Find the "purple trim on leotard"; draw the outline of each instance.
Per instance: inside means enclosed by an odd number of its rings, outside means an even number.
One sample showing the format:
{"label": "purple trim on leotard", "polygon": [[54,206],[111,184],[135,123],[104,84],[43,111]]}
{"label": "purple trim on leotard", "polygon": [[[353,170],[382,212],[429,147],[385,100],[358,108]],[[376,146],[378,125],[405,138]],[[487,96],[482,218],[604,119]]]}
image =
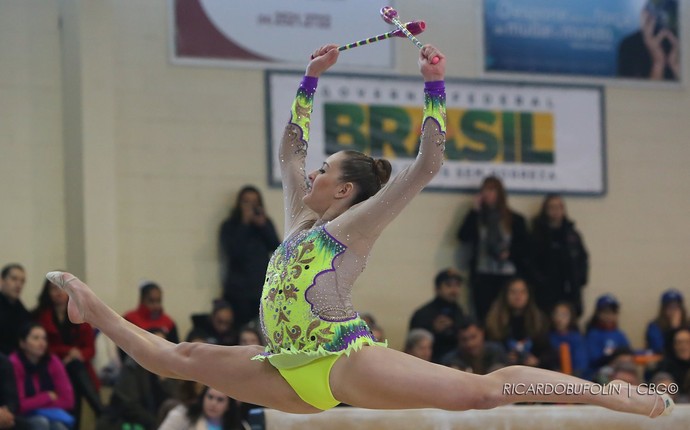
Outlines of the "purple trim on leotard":
{"label": "purple trim on leotard", "polygon": [[430,95],[435,96],[441,96],[445,95],[445,80],[440,80],[438,81],[429,81],[425,82],[425,86],[424,91]]}
{"label": "purple trim on leotard", "polygon": [[317,86],[318,82],[318,78],[316,77],[307,76],[305,75],[302,79],[300,86],[305,92],[311,95],[315,93]]}
{"label": "purple trim on leotard", "polygon": [[347,250],[347,246],[338,240],[326,230],[325,225],[324,225],[319,228],[324,232],[334,241],[342,247],[343,249],[334,256],[331,261],[331,268],[323,270],[314,276],[313,281],[305,290],[304,295],[305,299],[310,306],[311,311],[315,315],[321,320],[327,322],[344,322],[356,319],[359,315],[355,312],[355,316],[342,319],[324,319],[319,316],[314,310],[315,306],[308,298],[308,291],[316,285],[317,278],[325,273],[330,272],[335,272],[335,266],[334,264],[336,259]]}

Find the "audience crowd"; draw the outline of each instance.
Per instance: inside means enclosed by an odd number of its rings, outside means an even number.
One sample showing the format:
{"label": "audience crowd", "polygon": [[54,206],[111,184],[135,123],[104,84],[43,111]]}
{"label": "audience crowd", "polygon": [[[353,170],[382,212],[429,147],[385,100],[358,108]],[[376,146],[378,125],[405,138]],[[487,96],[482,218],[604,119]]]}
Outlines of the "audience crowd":
{"label": "audience crowd", "polygon": [[[644,348],[634,349],[619,321],[620,312],[629,312],[612,293],[597,297],[593,314],[582,331],[579,319],[583,311],[582,290],[588,281],[589,261],[583,238],[568,215],[562,197],[548,194],[529,229],[527,219],[509,207],[507,194],[499,177],[485,178],[474,205],[462,222],[458,234],[460,245],[471,251],[467,278],[453,267],[439,271],[432,281],[434,297],[411,313],[404,351],[421,359],[481,375],[514,363],[551,369],[603,383],[618,379],[632,383],[677,384],[676,402],[690,401],[690,326],[682,292],[672,288],[661,294],[657,315],[650,314]],[[151,373],[123,354],[87,324],[73,325],[66,317],[67,294],[46,280],[35,307],[27,309],[21,295],[27,277],[24,268],[18,263],[4,265],[0,280],[0,429],[80,429],[83,400],[95,414],[98,429],[139,430],[212,428],[223,429],[245,429],[249,410],[258,407],[236,401],[213,389],[194,382],[170,380]],[[264,345],[258,322],[258,302],[267,260],[279,243],[273,224],[265,212],[259,190],[249,185],[238,194],[236,204],[219,231],[222,291],[205,312],[190,315],[192,327],[184,340],[222,345]],[[163,310],[163,287],[149,280],[139,285],[139,307],[122,315],[137,326],[174,342],[179,342],[176,320]],[[370,313],[362,315],[377,340],[385,340],[383,330]],[[459,303],[466,287],[469,298],[469,309],[463,309]],[[109,386],[110,398],[101,403],[100,388]]]}

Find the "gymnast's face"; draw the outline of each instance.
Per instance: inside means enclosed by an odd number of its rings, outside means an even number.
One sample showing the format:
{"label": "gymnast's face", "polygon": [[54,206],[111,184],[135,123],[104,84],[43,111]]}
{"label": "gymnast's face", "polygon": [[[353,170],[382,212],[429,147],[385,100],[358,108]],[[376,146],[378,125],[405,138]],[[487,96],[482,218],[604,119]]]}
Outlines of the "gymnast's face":
{"label": "gymnast's face", "polygon": [[[330,206],[338,200],[349,196],[347,184],[341,182],[341,164],[346,155],[344,152],[337,152],[326,159],[320,168],[310,173],[308,176],[310,187],[308,192],[303,198],[303,202],[311,209],[319,215],[323,215]],[[349,184],[350,188],[353,185]]]}

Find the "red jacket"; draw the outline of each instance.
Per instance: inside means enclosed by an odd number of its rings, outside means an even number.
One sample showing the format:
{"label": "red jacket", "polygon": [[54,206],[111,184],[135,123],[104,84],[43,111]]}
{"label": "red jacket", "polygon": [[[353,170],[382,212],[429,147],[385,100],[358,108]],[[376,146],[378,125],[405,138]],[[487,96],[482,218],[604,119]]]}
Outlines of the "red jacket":
{"label": "red jacket", "polygon": [[71,326],[71,338],[69,342],[63,338],[54,319],[54,311],[51,309],[42,309],[37,316],[37,321],[46,330],[49,349],[50,353],[55,354],[59,359],[64,359],[72,348],[77,348],[81,353],[84,359],[84,364],[88,372],[97,389],[100,384],[92,365],[91,362],[95,354],[95,337],[93,328],[87,323]]}
{"label": "red jacket", "polygon": [[124,316],[124,318],[139,327],[145,330],[158,329],[162,330],[168,340],[175,343],[179,342],[179,340],[176,325],[172,318],[162,311],[158,316],[154,318],[149,310],[145,305],[141,304],[137,309],[127,312]]}

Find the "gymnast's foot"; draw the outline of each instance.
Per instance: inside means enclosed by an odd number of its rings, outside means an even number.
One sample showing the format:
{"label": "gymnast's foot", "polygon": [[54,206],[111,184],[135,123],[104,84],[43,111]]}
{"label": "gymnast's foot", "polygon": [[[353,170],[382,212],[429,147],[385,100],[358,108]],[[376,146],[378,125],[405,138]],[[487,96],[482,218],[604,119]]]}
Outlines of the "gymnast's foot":
{"label": "gymnast's foot", "polygon": [[[644,390],[640,391],[638,386],[632,385],[622,380],[614,380],[608,384],[620,387],[620,393],[624,394],[634,407],[638,414],[648,414],[649,417],[654,418],[661,416],[669,415],[674,407],[674,401],[666,394],[659,394],[648,392],[648,388]],[[650,409],[649,402],[653,402]]]}
{"label": "gymnast's foot", "polygon": [[662,394],[658,394],[656,399],[655,404],[649,416],[653,418],[670,415],[675,405],[671,397],[666,393]]}
{"label": "gymnast's foot", "polygon": [[52,283],[65,291],[69,295],[68,310],[68,315],[69,319],[72,323],[79,324],[85,322],[87,318],[86,311],[86,304],[90,295],[94,294],[86,285],[73,275],[65,272],[54,271],[47,273],[46,278]]}

